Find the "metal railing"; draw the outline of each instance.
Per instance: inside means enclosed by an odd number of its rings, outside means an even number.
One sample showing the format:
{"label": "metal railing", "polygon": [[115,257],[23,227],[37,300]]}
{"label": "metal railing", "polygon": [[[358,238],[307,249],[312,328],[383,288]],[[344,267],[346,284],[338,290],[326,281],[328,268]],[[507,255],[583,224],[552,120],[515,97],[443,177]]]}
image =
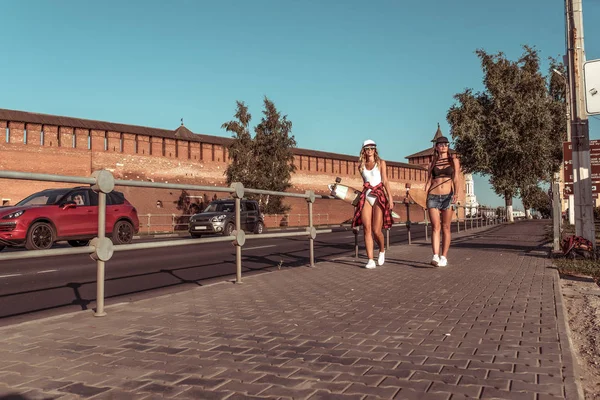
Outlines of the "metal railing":
{"label": "metal railing", "polygon": [[[203,243],[210,243],[232,241],[236,248],[236,283],[242,283],[241,267],[242,249],[247,239],[288,237],[305,236],[309,238],[309,265],[314,268],[314,240],[318,233],[330,233],[331,229],[317,230],[313,225],[313,207],[316,197],[313,191],[307,191],[303,194],[271,191],[256,189],[244,188],[241,183],[234,183],[229,187],[211,187],[195,185],[161,183],[127,180],[115,180],[112,174],[106,170],[93,171],[92,177],[81,177],[12,171],[0,171],[0,178],[9,179],[57,182],[80,184],[89,184],[94,191],[98,193],[98,226],[97,237],[91,240],[88,246],[62,249],[34,250],[4,254],[0,254],[0,261],[78,254],[90,254],[93,259],[97,261],[96,311],[94,315],[98,317],[105,316],[104,303],[105,263],[111,259],[114,252],[189,245]],[[235,229],[230,236],[213,237],[197,239],[172,240],[166,241],[116,245],[106,236],[106,195],[114,190],[115,186],[189,190],[220,192],[231,194],[235,200],[235,206],[236,224]],[[287,232],[245,236],[245,232],[241,229],[240,210],[241,199],[245,193],[264,194],[287,197],[304,198],[308,205],[308,226],[305,231]]]}
{"label": "metal railing", "polygon": [[[146,233],[173,232],[183,230],[181,227],[187,227],[189,223],[189,219],[193,214],[139,214],[140,223]],[[309,214],[264,214],[265,226],[270,227],[276,226],[281,227],[304,226]],[[329,213],[313,214],[313,222],[316,226],[329,224]]]}

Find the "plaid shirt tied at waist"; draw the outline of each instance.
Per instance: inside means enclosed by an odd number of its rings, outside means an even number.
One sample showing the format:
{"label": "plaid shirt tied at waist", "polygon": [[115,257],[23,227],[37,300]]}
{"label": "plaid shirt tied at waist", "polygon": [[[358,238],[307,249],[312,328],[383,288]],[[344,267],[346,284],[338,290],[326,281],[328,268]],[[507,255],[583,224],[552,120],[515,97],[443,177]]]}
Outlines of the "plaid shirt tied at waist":
{"label": "plaid shirt tied at waist", "polygon": [[366,194],[369,189],[372,191],[368,194],[376,197],[378,202],[383,209],[384,214],[383,217],[383,228],[387,229],[391,227],[393,222],[391,215],[391,211],[389,208],[388,200],[385,194],[383,183],[380,183],[373,187],[369,182],[365,182],[363,188],[358,205],[355,209],[355,213],[353,218],[352,227],[361,226],[362,224],[361,214],[366,200]]}

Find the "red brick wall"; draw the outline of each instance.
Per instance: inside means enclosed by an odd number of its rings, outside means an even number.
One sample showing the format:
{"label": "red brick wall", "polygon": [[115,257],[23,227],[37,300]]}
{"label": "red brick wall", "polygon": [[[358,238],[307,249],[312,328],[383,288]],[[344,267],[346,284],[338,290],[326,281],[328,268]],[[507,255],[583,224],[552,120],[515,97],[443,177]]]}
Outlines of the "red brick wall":
{"label": "red brick wall", "polygon": [[14,122],[9,122],[9,143],[14,144],[24,144],[24,133],[25,125],[24,123]]}
{"label": "red brick wall", "polygon": [[135,152],[136,140],[136,136],[137,135],[124,133],[123,135],[122,133],[123,143],[123,153],[132,155],[137,153]]}
{"label": "red brick wall", "polygon": [[27,134],[27,144],[29,145],[36,146],[40,146],[41,140],[41,132],[42,126],[39,124],[26,124]]}
{"label": "red brick wall", "polygon": [[[220,145],[159,138],[127,133],[33,124],[27,124],[27,145],[23,144],[24,123],[0,121],[1,134],[5,135],[6,127],[10,127],[10,144],[0,139],[0,169],[81,176],[90,176],[93,170],[108,169],[119,179],[191,184],[208,187],[225,186],[225,172],[228,160],[228,151]],[[304,192],[312,189],[318,194],[328,195],[327,185],[333,183],[336,177],[341,177],[344,184],[359,188],[363,185],[358,171],[357,162],[326,159],[321,157],[296,156],[297,173],[293,175],[291,192]],[[175,207],[182,190],[147,189],[126,187],[120,188],[137,208],[140,215],[152,214],[151,221],[160,218],[168,220],[183,213]],[[336,200],[318,200],[314,205],[315,223],[340,223],[352,217],[352,206]],[[35,191],[50,187],[68,186],[43,182],[4,180],[0,184],[0,197],[11,199],[11,205]],[[408,169],[400,167],[388,167],[393,197],[399,201],[405,190],[405,182],[409,180],[414,187],[423,187],[424,174],[412,172],[409,179]],[[307,206],[304,199],[285,198],[284,202],[292,207],[287,220],[289,225],[293,225],[306,220]],[[208,190],[199,192],[189,191],[189,195],[196,196],[205,195],[210,199],[216,194],[219,198],[229,196],[225,193],[218,193]],[[268,219],[268,226],[278,226],[284,216],[273,216]],[[418,221],[420,212],[411,213],[411,219]],[[41,131],[44,131],[44,146],[39,146]],[[404,218],[403,209],[397,207],[396,211]],[[73,132],[76,139],[76,145],[73,149]],[[61,149],[57,149],[60,134]],[[105,152],[105,137],[109,149]],[[91,145],[91,151],[88,147],[88,135]],[[163,158],[163,140],[165,153]]]}
{"label": "red brick wall", "polygon": [[99,152],[104,151],[105,147],[105,142],[106,132],[102,130],[92,130],[90,134],[91,136],[91,150],[95,152]]}
{"label": "red brick wall", "polygon": [[89,146],[88,142],[89,136],[90,133],[88,129],[75,128],[76,144],[76,148],[79,149],[84,150],[88,150],[88,146]]}

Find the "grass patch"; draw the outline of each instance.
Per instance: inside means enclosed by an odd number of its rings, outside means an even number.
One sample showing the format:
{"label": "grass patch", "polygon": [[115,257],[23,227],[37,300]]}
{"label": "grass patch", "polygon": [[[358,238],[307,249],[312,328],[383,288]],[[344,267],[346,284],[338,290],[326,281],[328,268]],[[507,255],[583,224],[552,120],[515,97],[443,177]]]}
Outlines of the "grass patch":
{"label": "grass patch", "polygon": [[566,275],[580,276],[591,277],[596,283],[600,283],[600,260],[573,260],[562,258],[553,259],[553,263],[560,273]]}

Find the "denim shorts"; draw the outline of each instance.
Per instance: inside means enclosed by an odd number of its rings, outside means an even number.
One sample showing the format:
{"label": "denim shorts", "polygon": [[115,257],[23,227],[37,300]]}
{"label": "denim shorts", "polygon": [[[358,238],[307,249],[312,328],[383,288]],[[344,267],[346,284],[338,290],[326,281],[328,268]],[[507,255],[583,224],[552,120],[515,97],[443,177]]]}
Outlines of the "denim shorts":
{"label": "denim shorts", "polygon": [[427,195],[427,205],[426,203],[428,209],[433,209],[433,208],[441,210],[445,210],[449,209],[452,202],[453,192],[448,194],[439,195],[431,194]]}

